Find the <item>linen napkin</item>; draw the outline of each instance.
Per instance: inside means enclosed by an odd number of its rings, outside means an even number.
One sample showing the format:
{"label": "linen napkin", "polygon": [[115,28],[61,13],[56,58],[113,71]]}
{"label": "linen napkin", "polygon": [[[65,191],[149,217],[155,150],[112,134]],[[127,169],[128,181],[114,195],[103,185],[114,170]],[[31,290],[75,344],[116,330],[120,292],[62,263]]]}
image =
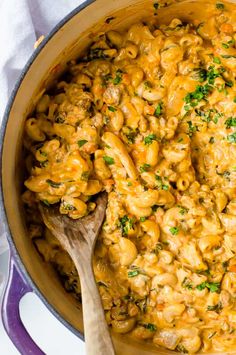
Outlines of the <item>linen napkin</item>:
{"label": "linen napkin", "polygon": [[[34,44],[41,35],[46,35],[62,18],[76,7],[83,3],[83,0],[1,0],[0,3],[0,124],[1,124],[6,105],[12,90],[21,71],[34,50]],[[0,255],[8,249],[5,235],[4,226],[0,220]],[[0,285],[2,279],[0,274]]]}

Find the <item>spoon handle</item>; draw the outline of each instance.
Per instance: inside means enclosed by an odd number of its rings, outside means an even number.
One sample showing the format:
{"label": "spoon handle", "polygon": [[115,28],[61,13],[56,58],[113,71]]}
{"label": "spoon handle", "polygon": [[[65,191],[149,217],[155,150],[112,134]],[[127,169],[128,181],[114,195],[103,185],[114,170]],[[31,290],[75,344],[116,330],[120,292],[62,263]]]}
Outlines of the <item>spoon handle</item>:
{"label": "spoon handle", "polygon": [[81,285],[82,293],[82,299],[84,330],[85,335],[86,353],[88,355],[115,355],[115,354],[111,338],[105,318],[103,309],[100,297],[97,286],[95,282],[94,276],[91,263],[81,264],[77,258],[74,261],[77,269],[79,273]]}

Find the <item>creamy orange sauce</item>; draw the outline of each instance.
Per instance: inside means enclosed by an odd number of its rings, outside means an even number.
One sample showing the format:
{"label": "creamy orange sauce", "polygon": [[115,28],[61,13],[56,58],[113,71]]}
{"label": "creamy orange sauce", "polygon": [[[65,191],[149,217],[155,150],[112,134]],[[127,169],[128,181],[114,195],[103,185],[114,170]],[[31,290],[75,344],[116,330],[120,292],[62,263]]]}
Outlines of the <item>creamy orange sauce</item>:
{"label": "creamy orange sauce", "polygon": [[[154,2],[151,15],[160,11],[167,14],[165,19],[135,24],[125,32],[111,31],[97,35],[85,58],[68,63],[68,72],[49,93],[45,93],[38,102],[33,116],[26,121],[24,142],[29,154],[26,160],[29,176],[25,183],[27,188],[22,197],[28,211],[31,236],[44,259],[53,263],[64,278],[65,286],[79,297],[80,291],[78,277],[72,262],[37,218],[37,202],[48,204],[60,203],[60,212],[74,219],[82,217],[97,207],[92,197],[104,189],[109,193],[109,199],[104,224],[94,254],[94,270],[108,323],[114,331],[153,343],[158,346],[184,353],[210,352],[215,351],[222,353],[236,348],[236,256],[236,92],[235,79],[236,57],[236,32],[235,11],[232,5],[222,2],[200,3],[191,9],[191,2],[168,11],[163,3]],[[194,16],[198,9],[204,12],[202,18]]]}

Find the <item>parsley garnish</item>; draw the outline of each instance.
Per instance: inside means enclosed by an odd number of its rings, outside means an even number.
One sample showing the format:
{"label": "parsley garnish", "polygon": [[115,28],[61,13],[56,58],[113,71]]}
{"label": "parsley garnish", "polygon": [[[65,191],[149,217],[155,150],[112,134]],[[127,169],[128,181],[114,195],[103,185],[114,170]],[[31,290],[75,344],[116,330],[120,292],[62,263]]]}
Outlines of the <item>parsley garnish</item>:
{"label": "parsley garnish", "polygon": [[137,270],[128,271],[128,278],[131,278],[136,276],[139,275],[139,270],[135,269]]}
{"label": "parsley garnish", "polygon": [[49,179],[46,180],[46,181],[51,187],[55,188],[59,188],[61,185],[61,183],[55,182]]}
{"label": "parsley garnish", "polygon": [[235,117],[232,117],[228,118],[225,122],[226,128],[235,127],[236,125],[236,118]]}
{"label": "parsley garnish", "polygon": [[221,62],[220,58],[216,57],[213,57],[213,62],[217,64],[221,64]]}
{"label": "parsley garnish", "polygon": [[148,218],[146,217],[140,217],[140,221],[143,222]]}
{"label": "parsley garnish", "polygon": [[214,137],[210,137],[209,142],[211,144],[213,144],[215,141]]}
{"label": "parsley garnish", "polygon": [[134,219],[135,218],[130,218],[126,215],[119,219],[121,230],[122,228],[122,234],[127,235],[129,230],[133,229]]}
{"label": "parsley garnish", "polygon": [[[167,191],[169,189],[169,185],[165,184],[163,181],[162,177],[156,174],[155,177],[155,178],[157,181],[157,185],[158,189],[161,189]],[[167,179],[166,177],[165,179]]]}
{"label": "parsley garnish", "polygon": [[232,58],[236,58],[236,56],[234,55],[221,55],[222,58],[227,59]]}
{"label": "parsley garnish", "polygon": [[138,133],[138,131],[136,128],[135,130],[128,127],[124,127],[123,130],[123,132],[126,137],[128,141],[128,143],[133,144],[135,141],[135,139]]}
{"label": "parsley garnish", "polygon": [[212,88],[210,85],[206,84],[203,86],[198,85],[195,90],[194,92],[189,93],[185,96],[184,100],[189,106],[193,107],[197,106],[200,101],[204,99],[205,100],[207,95],[209,94],[212,89]]}
{"label": "parsley garnish", "polygon": [[108,106],[108,110],[112,112],[116,112],[118,110],[116,108],[112,106]]}
{"label": "parsley garnish", "polygon": [[221,311],[223,307],[221,302],[217,303],[219,304],[213,305],[212,306],[210,305],[207,306],[207,311],[214,311],[219,312]]}
{"label": "parsley garnish", "polygon": [[116,76],[113,80],[113,84],[116,85],[118,85],[122,80],[122,72],[119,68],[116,72]]}
{"label": "parsley garnish", "polygon": [[144,163],[141,167],[140,165],[140,169],[139,167],[141,173],[146,172],[147,172],[150,167],[150,164]]}
{"label": "parsley garnish", "polygon": [[227,141],[230,143],[236,143],[236,132],[234,132],[234,133],[227,136]]}
{"label": "parsley garnish", "polygon": [[152,88],[152,83],[150,81],[146,81],[145,80],[144,85],[146,89],[151,88]]}
{"label": "parsley garnish", "polygon": [[155,134],[151,134],[149,135],[144,138],[144,141],[145,145],[148,145],[152,144],[153,140],[157,140],[157,138]]}
{"label": "parsley garnish", "polygon": [[188,350],[181,344],[179,344],[178,346],[177,344],[176,350],[184,354],[188,354]]}
{"label": "parsley garnish", "polygon": [[222,3],[216,3],[216,8],[220,10],[223,10],[224,8],[224,4]]}
{"label": "parsley garnish", "polygon": [[84,181],[88,181],[89,176],[89,172],[88,171],[84,171],[81,175],[81,180]]}
{"label": "parsley garnish", "polygon": [[193,69],[195,70],[193,71],[197,73],[193,75],[193,78],[198,81],[200,82],[204,82],[207,78],[207,70],[203,68],[195,68],[197,69]]}
{"label": "parsley garnish", "polygon": [[49,207],[50,205],[48,201],[48,200],[45,199],[41,201],[45,204],[45,205]]}
{"label": "parsley garnish", "polygon": [[103,159],[107,165],[113,165],[115,163],[113,158],[108,156],[103,156]]}
{"label": "parsley garnish", "polygon": [[160,250],[163,250],[163,246],[162,243],[158,242],[155,247],[155,248],[152,252],[156,254],[158,254]]}
{"label": "parsley garnish", "polygon": [[64,210],[71,211],[75,210],[76,208],[72,205],[65,202],[63,202],[63,206]]}
{"label": "parsley garnish", "polygon": [[188,213],[189,209],[181,206],[177,206],[180,208],[179,213],[182,215],[186,215],[184,214]]}
{"label": "parsley garnish", "polygon": [[218,282],[204,282],[200,284],[196,287],[199,291],[204,290],[206,288],[208,288],[211,293],[215,292],[219,293],[220,291],[220,283]]}
{"label": "parsley garnish", "polygon": [[177,235],[179,231],[179,228],[177,227],[172,227],[168,230],[170,231],[172,235]]}
{"label": "parsley garnish", "polygon": [[193,134],[194,133],[197,131],[197,126],[194,126],[192,123],[192,121],[187,121],[188,127],[189,125],[189,130],[188,134],[191,138]]}
{"label": "parsley garnish", "polygon": [[192,289],[193,287],[192,283],[190,281],[187,277],[185,277],[182,283],[182,286],[183,288]]}
{"label": "parsley garnish", "polygon": [[163,103],[161,101],[157,106],[154,113],[155,116],[158,117],[162,114],[163,109],[162,105],[163,107]]}
{"label": "parsley garnish", "polygon": [[230,46],[226,43],[222,43],[222,47],[226,49],[230,48],[228,47]]}
{"label": "parsley garnish", "polygon": [[80,140],[76,143],[78,143],[79,147],[81,147],[87,143],[89,141],[85,140]]}
{"label": "parsley garnish", "polygon": [[155,332],[157,329],[156,325],[155,325],[151,323],[142,323],[138,324],[140,325],[146,329],[150,330],[151,332]]}

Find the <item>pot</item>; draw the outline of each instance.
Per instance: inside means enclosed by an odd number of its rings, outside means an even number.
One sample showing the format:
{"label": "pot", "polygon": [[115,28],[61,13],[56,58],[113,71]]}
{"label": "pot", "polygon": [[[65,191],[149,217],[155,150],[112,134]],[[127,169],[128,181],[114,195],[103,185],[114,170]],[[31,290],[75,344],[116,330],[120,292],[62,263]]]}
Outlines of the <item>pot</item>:
{"label": "pot", "polygon": [[[43,353],[30,337],[20,320],[19,309],[19,303],[22,296],[28,292],[34,292],[55,316],[59,320],[68,328],[79,337],[83,339],[83,324],[81,308],[72,296],[65,291],[52,267],[42,261],[27,233],[22,202],[20,197],[23,184],[24,170],[22,162],[22,137],[25,118],[31,111],[38,97],[44,88],[50,86],[53,80],[62,73],[67,61],[77,57],[92,42],[93,34],[100,31],[105,31],[116,28],[121,29],[127,27],[132,23],[143,20],[151,14],[163,23],[167,23],[174,17],[178,17],[184,21],[193,19],[200,16],[201,20],[209,14],[210,8],[207,1],[200,0],[194,1],[181,1],[162,8],[154,15],[155,9],[153,0],[87,0],[62,20],[39,46],[29,60],[22,73],[10,98],[4,117],[0,135],[1,143],[1,211],[2,221],[5,225],[11,253],[9,280],[6,288],[1,312],[4,325],[9,336],[22,355],[30,354],[39,355]],[[125,336],[113,335],[114,344],[117,354],[137,354],[141,355],[152,354],[169,354],[174,353],[166,350],[158,349],[152,345],[138,343]],[[204,6],[204,14],[200,6]]]}

